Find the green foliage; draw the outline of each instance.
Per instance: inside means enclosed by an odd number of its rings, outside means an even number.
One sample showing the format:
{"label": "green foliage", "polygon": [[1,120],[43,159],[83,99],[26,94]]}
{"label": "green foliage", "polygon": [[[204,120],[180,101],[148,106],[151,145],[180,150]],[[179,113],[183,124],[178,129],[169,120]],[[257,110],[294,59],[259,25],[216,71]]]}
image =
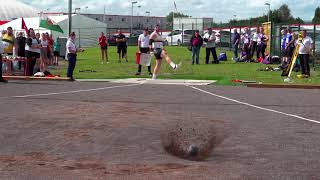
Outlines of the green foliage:
{"label": "green foliage", "polygon": [[[173,71],[171,67],[164,61],[162,63],[161,74],[158,78],[169,79],[187,79],[210,80],[218,80],[217,84],[224,85],[237,85],[230,81],[234,79],[249,80],[266,83],[283,83],[283,78],[280,77],[281,72],[271,72],[257,71],[257,70],[268,66],[257,63],[236,63],[231,60],[233,52],[227,51],[228,61],[217,64],[213,64],[205,65],[205,49],[201,48],[200,61],[200,65],[191,65],[191,53],[184,47],[168,46],[170,47],[166,47],[169,54],[174,62],[182,62],[182,66],[177,71]],[[134,78],[137,70],[137,66],[135,63],[135,52],[137,51],[137,47],[129,46],[128,51],[128,57],[129,63],[118,63],[118,57],[116,53],[116,47],[112,46],[108,49],[110,64],[100,64],[100,48],[89,48],[83,53],[79,53],[76,68],[74,72],[75,79],[109,79],[130,78]],[[320,84],[320,72],[311,71],[312,78],[308,79],[294,79],[294,83],[305,84]],[[62,76],[66,76],[67,63],[65,62],[61,68],[55,71],[51,72]],[[142,67],[143,78],[149,78],[146,67]],[[152,69],[155,62],[153,58],[152,63]],[[83,70],[91,70],[89,71],[82,72]],[[218,49],[218,55],[220,52],[219,47]],[[295,77],[296,73],[294,73],[293,78]],[[277,65],[272,66],[277,68]]]}
{"label": "green foliage", "polygon": [[[291,11],[288,6],[287,4],[283,4],[283,5],[278,8],[280,9],[271,10],[270,13],[270,20],[274,23],[292,24],[297,23],[304,23],[304,21],[300,18],[294,18],[291,13]],[[230,22],[223,25],[223,26],[227,27],[234,26],[257,26],[264,22],[266,22],[268,19],[268,14],[265,14],[265,15],[248,19],[240,20],[235,20],[235,19],[228,21]]]}
{"label": "green foliage", "polygon": [[320,7],[317,7],[315,11],[315,14],[313,20],[312,18],[312,23],[319,24],[320,22]]}

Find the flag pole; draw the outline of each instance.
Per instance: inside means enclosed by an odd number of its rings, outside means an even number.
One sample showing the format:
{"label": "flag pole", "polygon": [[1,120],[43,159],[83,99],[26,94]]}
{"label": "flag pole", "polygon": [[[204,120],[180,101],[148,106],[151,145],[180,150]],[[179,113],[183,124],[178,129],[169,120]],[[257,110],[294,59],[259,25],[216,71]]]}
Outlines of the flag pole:
{"label": "flag pole", "polygon": [[69,6],[68,10],[69,8],[68,17],[68,21],[69,19],[68,26],[68,37],[72,30],[72,0],[68,0],[68,8]]}

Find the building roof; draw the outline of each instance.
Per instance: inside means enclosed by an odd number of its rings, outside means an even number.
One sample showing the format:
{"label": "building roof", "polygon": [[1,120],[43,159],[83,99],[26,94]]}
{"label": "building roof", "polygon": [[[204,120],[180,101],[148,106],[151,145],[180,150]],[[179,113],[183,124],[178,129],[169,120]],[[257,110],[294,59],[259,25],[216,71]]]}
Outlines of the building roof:
{"label": "building roof", "polygon": [[[17,18],[26,17],[31,17],[38,16],[39,11],[32,7],[28,5],[16,0],[0,0],[0,20],[3,21],[10,21]],[[7,2],[9,1],[9,3]]]}

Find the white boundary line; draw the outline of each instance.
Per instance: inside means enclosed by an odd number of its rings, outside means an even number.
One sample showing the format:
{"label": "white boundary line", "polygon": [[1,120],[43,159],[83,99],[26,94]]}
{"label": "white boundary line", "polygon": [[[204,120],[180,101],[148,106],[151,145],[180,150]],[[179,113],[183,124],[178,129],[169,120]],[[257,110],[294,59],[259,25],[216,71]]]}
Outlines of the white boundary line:
{"label": "white boundary line", "polygon": [[258,109],[266,111],[268,111],[292,117],[297,118],[302,120],[311,122],[320,124],[320,121],[315,120],[302,117],[297,115],[286,113],[279,111],[271,109],[261,107],[247,103],[233,99],[219,95],[203,90],[192,86],[185,86],[190,87],[201,92],[217,97],[223,99],[234,102],[240,104],[244,105]]}
{"label": "white boundary line", "polygon": [[79,90],[69,91],[53,93],[39,94],[28,95],[14,96],[6,97],[9,98],[24,98],[31,97],[48,96],[52,95],[69,94],[85,92],[96,91],[110,89],[125,87],[137,86],[141,84],[131,84],[129,85],[113,86],[106,87],[100,88],[91,89],[83,90]]}

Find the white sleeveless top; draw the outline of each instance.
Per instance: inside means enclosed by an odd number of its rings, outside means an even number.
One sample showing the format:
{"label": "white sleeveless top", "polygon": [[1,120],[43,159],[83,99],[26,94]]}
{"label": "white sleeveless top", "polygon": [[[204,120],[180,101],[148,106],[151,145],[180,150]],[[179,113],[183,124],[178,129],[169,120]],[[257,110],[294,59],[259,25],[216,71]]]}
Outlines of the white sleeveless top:
{"label": "white sleeveless top", "polygon": [[41,42],[42,48],[47,48],[48,46],[48,41],[46,40],[41,39]]}
{"label": "white sleeveless top", "polygon": [[156,37],[154,40],[153,38],[154,42],[152,43],[152,47],[155,49],[159,48],[162,49],[163,47],[163,39],[157,32],[153,32],[150,36],[150,37],[154,36],[155,33]]}
{"label": "white sleeveless top", "polygon": [[[40,49],[36,48],[33,48],[26,44],[25,49],[26,51],[37,52],[35,53],[40,53]],[[33,38],[35,39],[32,38],[32,45],[38,45],[39,44],[37,40],[38,39]]]}

